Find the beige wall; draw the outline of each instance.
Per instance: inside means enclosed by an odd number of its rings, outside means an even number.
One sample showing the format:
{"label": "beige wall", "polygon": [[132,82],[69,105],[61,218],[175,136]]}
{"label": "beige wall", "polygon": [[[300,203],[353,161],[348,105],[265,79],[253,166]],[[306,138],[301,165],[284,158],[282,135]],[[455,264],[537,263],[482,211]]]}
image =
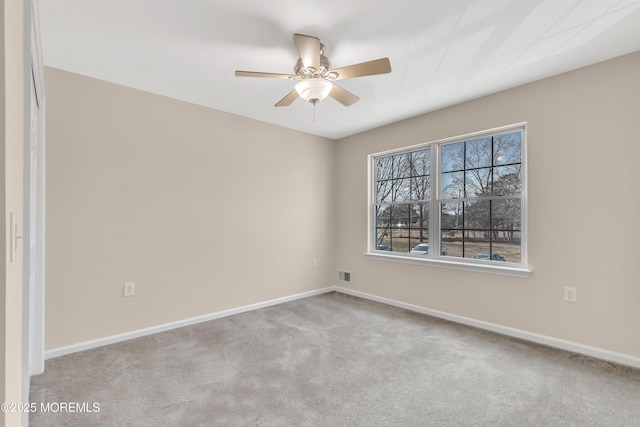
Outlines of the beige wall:
{"label": "beige wall", "polygon": [[[640,166],[640,141],[637,124],[640,113],[640,52],[626,56],[353,136],[340,141],[338,151],[338,267],[353,272],[350,288],[424,307],[638,357],[640,353],[640,309],[640,279],[635,269],[639,259]],[[528,122],[528,224],[530,277],[526,279],[372,260],[362,255],[367,250],[367,155],[381,151],[426,142],[524,121]],[[563,302],[563,286],[577,287],[579,301],[575,304]]]}
{"label": "beige wall", "polygon": [[[336,268],[352,271],[352,289],[466,317],[638,357],[640,353],[638,333],[640,289],[634,269],[640,225],[637,221],[640,143],[633,126],[640,114],[640,87],[637,83],[640,53],[630,55],[363,133],[336,142],[56,70],[47,68],[47,244],[46,349],[50,349],[337,284]],[[372,153],[525,121],[528,125],[529,197],[529,264],[534,272],[526,279],[372,260],[365,257],[367,238],[367,156]],[[578,304],[563,302],[564,285],[578,288]],[[122,283],[135,280],[137,296],[122,298]],[[311,268],[311,258],[319,258],[319,268]]]}
{"label": "beige wall", "polygon": [[[322,288],[333,284],[335,265],[335,142],[330,140],[57,70],[46,68],[47,111],[46,350]],[[136,283],[136,296],[125,298],[121,295],[124,281]],[[311,259],[318,258],[318,267],[313,268]]]}
{"label": "beige wall", "polygon": [[[5,0],[2,4],[0,15],[0,39],[2,64],[0,68],[0,98],[0,212],[3,222],[2,238],[3,244],[2,253],[4,261],[0,269],[0,306],[2,326],[0,334],[0,378],[2,387],[0,391],[0,402],[20,402],[22,397],[22,260],[19,251],[14,262],[9,262],[9,213],[13,212],[18,220],[18,232],[22,234],[22,175],[24,119],[23,6],[23,1]],[[0,418],[0,426],[20,425],[21,413],[1,413]]]}

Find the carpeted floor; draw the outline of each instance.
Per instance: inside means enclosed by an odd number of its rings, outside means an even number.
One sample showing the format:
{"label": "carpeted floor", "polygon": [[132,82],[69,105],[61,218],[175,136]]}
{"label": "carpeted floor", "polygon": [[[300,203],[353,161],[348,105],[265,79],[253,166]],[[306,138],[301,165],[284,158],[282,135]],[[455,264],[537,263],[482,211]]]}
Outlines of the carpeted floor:
{"label": "carpeted floor", "polygon": [[[31,402],[50,411],[31,413],[30,426],[431,426],[640,426],[640,371],[506,337],[338,293],[330,293],[49,360],[44,374],[32,378]],[[60,412],[60,403],[72,402]]]}

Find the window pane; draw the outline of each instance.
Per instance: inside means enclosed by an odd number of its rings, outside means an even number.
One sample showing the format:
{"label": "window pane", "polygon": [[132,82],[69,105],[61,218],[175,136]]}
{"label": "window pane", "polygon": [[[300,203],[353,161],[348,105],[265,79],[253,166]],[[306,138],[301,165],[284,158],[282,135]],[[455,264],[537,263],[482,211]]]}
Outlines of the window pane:
{"label": "window pane", "polygon": [[517,195],[521,193],[521,165],[502,166],[494,168],[493,194],[498,195]]}
{"label": "window pane", "polygon": [[446,248],[446,252],[447,256],[462,257],[463,251],[463,246],[462,231],[443,231],[441,234],[441,244]]}
{"label": "window pane", "polygon": [[391,195],[392,187],[391,183],[392,173],[392,157],[384,157],[375,159],[376,191],[376,203],[387,203],[392,201]]}
{"label": "window pane", "polygon": [[492,147],[491,138],[483,138],[466,142],[466,157],[465,161],[466,163],[465,167],[468,169],[473,168],[479,168],[490,167],[492,162]]}
{"label": "window pane", "polygon": [[428,229],[429,219],[429,213],[428,204],[415,204],[411,206],[411,211],[412,219],[410,235],[411,239],[410,245],[413,250],[416,246],[422,243],[428,243],[429,239]]}
{"label": "window pane", "polygon": [[[422,243],[428,243],[426,230],[416,229],[410,229],[409,236],[410,240],[408,244],[408,248],[409,248],[408,252],[410,252]],[[421,236],[423,236],[425,240],[421,240]]]}
{"label": "window pane", "polygon": [[378,181],[376,184],[376,204],[387,203],[392,201],[392,180],[386,180],[384,181]]}
{"label": "window pane", "polygon": [[384,207],[376,206],[376,250],[391,250],[392,241],[391,240],[391,214],[392,210],[391,206],[382,206]]}
{"label": "window pane", "polygon": [[422,150],[411,153],[412,155],[412,176],[422,176],[430,174],[430,149],[425,149],[427,150]]}
{"label": "window pane", "polygon": [[411,154],[409,153],[402,154],[393,156],[393,178],[403,178],[411,176]]}
{"label": "window pane", "polygon": [[376,180],[378,181],[383,180],[387,180],[392,178],[392,157],[379,157],[381,158],[376,158],[375,162],[376,172]]}
{"label": "window pane", "polygon": [[491,182],[492,168],[484,168],[482,169],[475,169],[465,172],[465,181],[466,197],[476,197],[490,195],[491,193]]}
{"label": "window pane", "polygon": [[506,200],[494,200],[492,203],[492,229],[500,233],[498,237],[502,239],[511,239],[512,235],[511,231],[521,231],[521,203],[520,199],[508,199]]}
{"label": "window pane", "polygon": [[430,176],[426,176],[419,176],[411,178],[411,200],[417,201],[422,200],[430,200],[430,182],[431,184]]}
{"label": "window pane", "polygon": [[382,227],[389,228],[391,223],[391,210],[392,212],[391,206],[376,206],[376,225],[378,228]]}
{"label": "window pane", "polygon": [[[490,229],[490,200],[481,200],[479,201],[465,202],[465,207],[464,228],[468,230],[486,230],[488,232]],[[476,238],[478,234],[474,231],[473,238]],[[479,235],[483,236],[481,232]]]}
{"label": "window pane", "polygon": [[449,172],[441,175],[441,197],[447,199],[451,199],[460,198],[464,197],[464,172]]}
{"label": "window pane", "polygon": [[410,228],[409,231],[409,236],[411,240],[412,247],[424,240],[425,241],[428,239],[427,230],[425,229]]}
{"label": "window pane", "polygon": [[409,205],[392,205],[392,217],[391,221],[392,221],[391,227],[397,229],[403,229],[407,228],[410,220]]}
{"label": "window pane", "polygon": [[376,250],[391,250],[391,246],[392,244],[389,231],[388,229],[377,229],[376,236],[377,234],[376,245]]}
{"label": "window pane", "polygon": [[401,179],[393,180],[393,202],[400,202],[409,201],[411,193],[410,192],[410,182],[411,184],[410,178],[405,178]]}
{"label": "window pane", "polygon": [[458,230],[462,230],[463,226],[463,214],[464,202],[448,202],[441,204],[441,228],[444,229]]}
{"label": "window pane", "polygon": [[391,228],[392,252],[401,252],[405,253],[409,251],[410,231],[408,225],[410,221],[410,205],[394,205],[392,208],[392,221]]}
{"label": "window pane", "polygon": [[447,144],[441,146],[441,171],[444,172],[460,170],[464,170],[464,142],[457,143]]}
{"label": "window pane", "polygon": [[492,260],[495,261],[519,263],[521,262],[521,236],[520,232],[513,232],[510,241],[494,240],[492,247]]}
{"label": "window pane", "polygon": [[411,247],[407,229],[402,232],[396,230],[394,231],[392,251],[395,252],[406,253],[410,252]]}
{"label": "window pane", "polygon": [[493,140],[494,160],[494,165],[503,165],[508,164],[521,163],[522,132],[518,131],[494,136]]}
{"label": "window pane", "polygon": [[441,240],[440,245],[440,251],[442,256],[447,256],[448,254],[448,248]]}
{"label": "window pane", "polygon": [[429,219],[429,213],[428,204],[415,204],[411,206],[411,216],[412,214],[411,223],[411,227],[414,228],[424,229],[428,229]]}
{"label": "window pane", "polygon": [[478,236],[476,232],[471,235],[465,235],[464,246],[465,249],[464,254],[464,258],[484,259],[486,260],[490,259],[491,251],[491,246],[490,241],[489,232],[479,234]]}

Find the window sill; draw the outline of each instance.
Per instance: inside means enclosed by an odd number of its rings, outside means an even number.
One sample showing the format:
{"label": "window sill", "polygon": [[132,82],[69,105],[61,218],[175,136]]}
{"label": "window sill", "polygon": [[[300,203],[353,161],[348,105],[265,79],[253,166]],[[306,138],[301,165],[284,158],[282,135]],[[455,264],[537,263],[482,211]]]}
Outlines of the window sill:
{"label": "window sill", "polygon": [[494,274],[525,278],[529,277],[531,270],[527,268],[522,267],[504,266],[452,261],[442,259],[420,258],[398,254],[392,254],[376,252],[370,252],[363,254],[368,258],[378,260],[413,264],[460,270]]}

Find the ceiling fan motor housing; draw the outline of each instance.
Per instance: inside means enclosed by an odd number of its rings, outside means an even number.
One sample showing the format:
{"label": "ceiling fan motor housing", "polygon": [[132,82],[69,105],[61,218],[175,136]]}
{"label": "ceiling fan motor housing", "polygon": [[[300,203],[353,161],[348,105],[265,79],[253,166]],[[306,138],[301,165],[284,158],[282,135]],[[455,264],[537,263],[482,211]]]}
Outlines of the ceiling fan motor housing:
{"label": "ceiling fan motor housing", "polygon": [[[326,79],[333,80],[338,77],[337,73],[331,71],[331,64],[328,58],[322,54],[320,56],[320,66],[318,70],[317,70],[312,67],[305,67],[303,63],[301,58],[298,59],[294,67],[295,76],[301,79],[318,78],[322,78]],[[324,53],[324,45],[321,45],[321,52]]]}

